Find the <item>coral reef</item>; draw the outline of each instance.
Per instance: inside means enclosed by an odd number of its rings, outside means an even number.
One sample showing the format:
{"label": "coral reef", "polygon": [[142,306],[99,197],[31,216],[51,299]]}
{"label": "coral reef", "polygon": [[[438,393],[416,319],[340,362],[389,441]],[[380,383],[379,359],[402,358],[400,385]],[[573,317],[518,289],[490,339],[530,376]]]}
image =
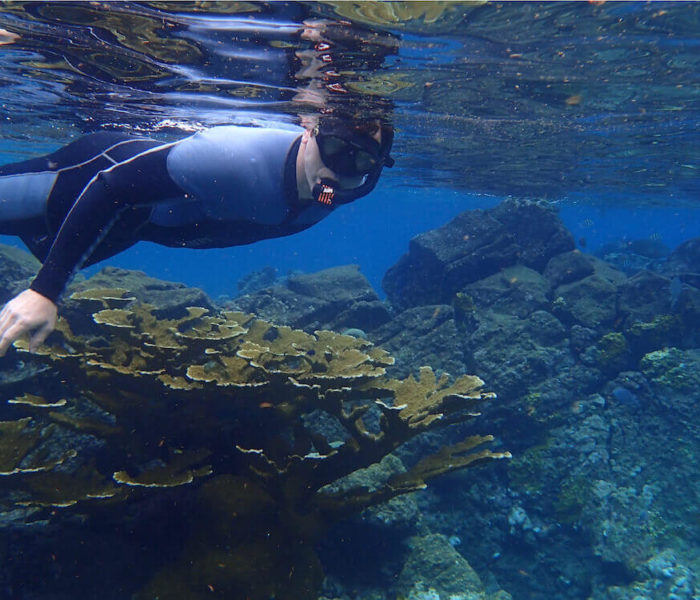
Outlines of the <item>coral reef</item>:
{"label": "coral reef", "polygon": [[[40,497],[60,503],[48,476],[73,475],[73,493],[115,493],[114,500],[82,501],[60,514],[90,513],[97,506],[135,506],[140,520],[162,520],[163,503],[146,510],[153,498],[176,498],[189,514],[177,551],[142,574],[143,590],[186,588],[185,573],[199,572],[201,582],[236,597],[230,553],[241,573],[257,563],[271,563],[261,593],[277,593],[268,583],[290,573],[294,552],[303,558],[293,590],[314,589],[324,566],[323,597],[342,600],[451,597],[582,600],[689,598],[697,596],[700,526],[697,516],[700,449],[700,276],[696,240],[687,241],[667,257],[647,244],[631,244],[628,249],[655,255],[639,261],[606,261],[576,250],[556,214],[540,204],[508,201],[496,209],[466,213],[444,227],[419,235],[386,279],[388,302],[383,304],[354,266],[290,277],[226,303],[227,315],[186,312],[187,302],[157,312],[159,350],[128,340],[141,329],[125,293],[72,301],[68,311],[72,334],[90,342],[93,363],[119,363],[116,369],[94,364],[89,387],[74,356],[88,349],[66,342],[64,365],[81,389],[94,388],[95,399],[56,385],[51,359],[42,364],[18,352],[0,364],[0,387],[12,401],[3,413],[8,439],[25,440],[3,464],[7,489],[0,521],[14,531],[45,518],[46,511],[19,503]],[[452,400],[444,399],[445,418],[435,420],[416,403],[408,422],[433,429],[384,454],[385,448],[364,441],[355,453],[340,449],[359,433],[304,387],[325,390],[351,388],[344,411],[361,410],[363,436],[381,436],[382,423],[406,432],[407,421],[396,421],[401,398],[452,384],[442,373],[478,373],[499,396],[499,402],[480,404],[481,420],[445,428]],[[236,338],[241,360],[260,364],[259,346],[294,339],[286,348],[346,338],[317,336],[316,329],[351,328],[364,339],[350,342],[343,362],[318,366],[306,375],[276,373],[259,388],[238,388],[230,373],[254,374],[230,356]],[[515,459],[500,462],[474,476],[464,470],[446,474],[421,491],[373,504],[397,491],[419,488],[441,463],[450,462],[483,420],[491,431],[505,432]],[[122,369],[158,370],[123,354],[103,360],[120,339],[147,355],[159,351],[165,363],[187,357],[192,369],[140,374],[136,392],[121,381],[134,378]],[[324,468],[340,466],[337,478],[312,492],[284,483],[310,475],[313,487],[322,483]],[[360,368],[377,368],[351,380],[328,380],[323,373],[354,369],[360,354],[372,356]],[[298,383],[306,405],[276,400],[290,389],[289,376]],[[104,405],[109,377],[120,387],[118,407]],[[278,369],[296,369],[319,352],[283,359]],[[127,287],[124,273],[107,272],[103,287]],[[148,429],[170,432],[168,437],[153,435],[147,454],[139,441]],[[193,339],[208,327],[219,329],[217,344]],[[448,585],[476,573],[480,582],[460,591]],[[167,473],[166,481],[193,483],[167,488],[144,487]],[[90,480],[96,466],[81,458],[89,447],[104,477]],[[255,535],[256,528],[274,537],[276,554]],[[251,310],[278,324],[273,328],[241,314]],[[115,439],[127,444],[129,455],[110,450]],[[149,395],[137,412],[131,394]],[[184,400],[195,393],[206,400],[203,407]],[[100,326],[83,315],[103,311]],[[390,352],[396,363],[384,358],[370,342]],[[277,510],[305,503],[312,511]],[[413,374],[400,385],[379,382]],[[176,438],[180,438],[203,441],[185,448]],[[292,414],[304,432],[287,427]],[[133,445],[121,423],[137,432]],[[4,586],[13,570],[11,564],[0,577]],[[199,427],[211,428],[206,437],[191,433]],[[223,400],[229,393],[247,401]],[[291,334],[282,325],[305,330]]]}
{"label": "coral reef", "polygon": [[[515,458],[506,465],[506,476],[499,468],[474,485],[453,475],[450,487],[439,485],[420,504],[426,529],[467,539],[480,531],[479,544],[465,548],[465,556],[483,579],[491,576],[516,597],[542,599],[554,597],[580,599],[691,597],[695,589],[697,521],[690,512],[698,493],[694,481],[700,441],[697,430],[698,410],[698,284],[695,241],[686,243],[666,259],[657,255],[653,272],[626,268],[624,273],[605,262],[580,252],[556,248],[543,266],[517,257],[499,262],[470,241],[470,223],[477,217],[488,231],[480,231],[479,240],[495,242],[487,248],[495,251],[503,225],[496,211],[473,212],[412,241],[408,254],[388,273],[385,281],[391,303],[399,312],[385,328],[411,311],[428,310],[434,298],[444,293],[447,280],[453,293],[454,319],[465,368],[488,378],[503,401],[488,411],[488,418],[509,431]],[[405,343],[400,356],[407,356],[432,334],[426,321],[403,332]],[[672,551],[679,577],[650,575],[649,562]],[[449,247],[452,253],[423,270],[424,263]],[[470,266],[456,281],[448,278],[461,263]],[[541,240],[534,236],[532,251],[542,251]],[[434,352],[432,365],[439,368],[443,357]],[[488,509],[480,499],[486,493],[493,499]],[[499,207],[525,216],[516,209],[508,202]],[[413,332],[420,332],[420,341],[408,344]],[[439,274],[434,281],[429,278],[430,269]],[[417,277],[422,275],[424,288],[418,287]],[[531,241],[518,237],[524,247]]]}
{"label": "coral reef", "polygon": [[[453,380],[426,367],[403,380],[389,379],[384,372],[394,359],[366,340],[321,330],[311,334],[235,312],[213,313],[202,307],[186,307],[186,315],[169,318],[154,306],[137,301],[124,289],[82,287],[70,297],[83,311],[71,310],[72,320],[61,319],[56,332],[37,357],[52,368],[33,381],[32,390],[13,400],[16,411],[30,414],[1,424],[0,469],[4,477],[0,483],[14,504],[35,509],[73,506],[88,512],[90,504],[136,503],[158,492],[195,485],[196,497],[190,536],[180,559],[161,568],[135,597],[142,598],[316,598],[323,576],[314,545],[334,522],[399,495],[422,488],[437,475],[509,455],[482,448],[494,438],[477,434],[445,447],[369,488],[359,478],[354,485],[336,485],[344,478],[373,465],[417,435],[445,425],[472,419],[479,404],[491,398],[478,377],[464,375]],[[88,436],[99,443],[81,444],[81,436]],[[321,416],[333,424],[318,425]]]}
{"label": "coral reef", "polygon": [[[668,256],[647,243],[626,244],[621,260],[606,261],[576,250],[557,214],[538,203],[507,201],[495,209],[463,213],[445,226],[419,235],[411,241],[406,255],[387,273],[384,283],[392,313],[388,322],[358,324],[372,341],[388,349],[398,360],[389,372],[403,376],[417,370],[416,360],[455,374],[477,372],[488,381],[502,401],[484,408],[486,418],[508,434],[508,445],[516,458],[475,481],[452,474],[415,498],[421,512],[413,535],[442,534],[472,541],[457,548],[484,580],[496,581],[517,598],[535,599],[633,597],[649,580],[646,562],[670,549],[691,573],[700,558],[695,546],[699,528],[691,507],[698,501],[694,469],[698,459],[698,347],[700,339],[700,276],[697,265],[698,240],[686,242]],[[428,581],[415,594],[439,596],[435,582]],[[286,304],[304,303],[306,297],[287,290]],[[635,263],[628,252],[654,254]],[[386,576],[384,585],[400,577],[401,567]],[[400,450],[403,460],[413,459],[413,448]],[[285,323],[285,314],[270,312],[268,317]],[[433,443],[454,443],[448,432]],[[355,521],[356,529],[367,522]]]}

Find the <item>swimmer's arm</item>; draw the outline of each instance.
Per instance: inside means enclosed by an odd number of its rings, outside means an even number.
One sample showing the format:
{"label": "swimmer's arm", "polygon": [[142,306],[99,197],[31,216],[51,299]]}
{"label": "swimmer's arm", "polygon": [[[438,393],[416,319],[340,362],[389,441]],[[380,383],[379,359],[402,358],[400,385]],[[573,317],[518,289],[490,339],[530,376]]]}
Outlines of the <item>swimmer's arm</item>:
{"label": "swimmer's arm", "polygon": [[166,160],[171,145],[165,145],[147,151],[98,173],[81,193],[64,220],[43,264],[29,288],[57,304],[63,290],[72,276],[86,261],[99,243],[115,224],[123,211],[132,207],[154,204],[172,197],[179,190],[167,173]]}
{"label": "swimmer's arm", "polygon": [[169,146],[163,146],[161,155],[138,156],[97,174],[79,196],[63,223],[39,272],[29,288],[6,304],[0,312],[0,356],[4,355],[12,342],[26,334],[30,334],[30,350],[36,349],[55,328],[58,300],[69,279],[85,260],[125,209],[138,205],[153,204],[171,197],[178,189],[168,175],[165,163]]}

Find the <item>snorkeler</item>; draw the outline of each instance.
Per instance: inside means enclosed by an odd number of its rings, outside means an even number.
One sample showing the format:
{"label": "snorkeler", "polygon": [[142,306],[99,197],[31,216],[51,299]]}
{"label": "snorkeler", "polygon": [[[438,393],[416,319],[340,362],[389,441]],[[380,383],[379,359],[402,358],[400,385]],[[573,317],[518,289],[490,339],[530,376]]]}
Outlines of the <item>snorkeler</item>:
{"label": "snorkeler", "polygon": [[43,264],[29,288],[8,302],[0,313],[0,357],[14,340],[30,332],[30,350],[35,350],[55,327],[60,296],[76,270],[112,256],[143,240],[171,247],[210,248],[240,245],[302,231],[329,215],[335,207],[366,195],[375,187],[383,167],[394,164],[389,155],[393,139],[393,129],[375,120],[352,126],[338,118],[324,118],[313,130],[298,128],[276,129],[233,126],[217,126],[171,144],[109,131],[88,135],[46,156],[0,167],[0,234],[19,236]]}

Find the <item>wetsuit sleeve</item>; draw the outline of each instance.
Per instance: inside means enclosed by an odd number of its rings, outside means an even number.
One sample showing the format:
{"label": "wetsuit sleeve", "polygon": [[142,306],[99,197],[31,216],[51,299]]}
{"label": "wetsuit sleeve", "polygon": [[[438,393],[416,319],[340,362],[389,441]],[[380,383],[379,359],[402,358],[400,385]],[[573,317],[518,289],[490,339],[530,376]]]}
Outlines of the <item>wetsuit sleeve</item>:
{"label": "wetsuit sleeve", "polygon": [[41,269],[29,287],[56,303],[63,290],[75,271],[81,267],[112,226],[119,226],[118,220],[123,211],[134,207],[154,204],[181,195],[181,191],[169,176],[166,165],[167,155],[173,144],[165,144],[142,152],[97,173],[80,194],[65,218],[55,238]]}

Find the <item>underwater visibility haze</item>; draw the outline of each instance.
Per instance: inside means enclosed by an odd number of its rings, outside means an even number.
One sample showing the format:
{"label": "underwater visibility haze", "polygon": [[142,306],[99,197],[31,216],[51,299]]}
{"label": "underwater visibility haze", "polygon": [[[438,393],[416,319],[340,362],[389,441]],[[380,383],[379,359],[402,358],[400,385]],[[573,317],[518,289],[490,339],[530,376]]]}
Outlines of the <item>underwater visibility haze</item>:
{"label": "underwater visibility haze", "polygon": [[[59,326],[36,355],[20,340],[0,364],[0,600],[197,600],[209,598],[367,600],[691,600],[700,598],[700,217],[700,2],[594,2],[3,2],[0,12],[0,165],[43,156],[89,132],[114,131],[172,141],[220,124],[289,128],[326,115],[380,120],[394,129],[393,159],[370,194],[342,207],[306,232],[243,246],[208,250],[174,249],[143,242],[78,274],[63,299]],[[0,303],[25,289],[39,267],[17,238],[0,236]]]}

